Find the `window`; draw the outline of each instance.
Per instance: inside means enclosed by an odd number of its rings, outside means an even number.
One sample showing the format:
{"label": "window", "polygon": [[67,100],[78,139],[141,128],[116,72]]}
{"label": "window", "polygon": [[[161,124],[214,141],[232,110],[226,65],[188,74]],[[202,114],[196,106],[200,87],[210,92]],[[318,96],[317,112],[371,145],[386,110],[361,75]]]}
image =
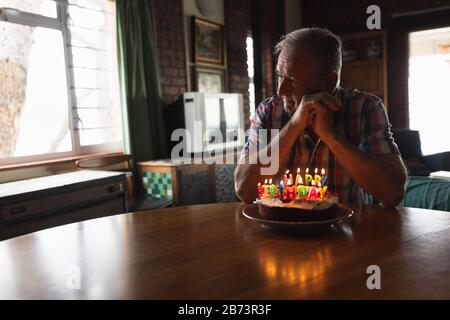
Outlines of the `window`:
{"label": "window", "polygon": [[248,76],[250,81],[249,82],[249,87],[248,89],[249,95],[250,115],[250,119],[252,119],[254,115],[255,111],[255,96],[254,75],[254,64],[253,39],[250,35],[246,39],[247,64],[248,68],[247,69]]}
{"label": "window", "polygon": [[436,29],[410,33],[409,42],[410,49],[409,66],[409,106],[410,128],[419,131],[421,139],[422,150],[424,154],[430,154],[450,150],[450,128],[448,125],[448,119],[450,119],[450,93],[449,89],[450,77],[450,28]]}
{"label": "window", "polygon": [[0,0],[0,164],[8,164],[109,151],[123,151],[123,132],[116,48],[116,39],[115,2],[111,0]]}

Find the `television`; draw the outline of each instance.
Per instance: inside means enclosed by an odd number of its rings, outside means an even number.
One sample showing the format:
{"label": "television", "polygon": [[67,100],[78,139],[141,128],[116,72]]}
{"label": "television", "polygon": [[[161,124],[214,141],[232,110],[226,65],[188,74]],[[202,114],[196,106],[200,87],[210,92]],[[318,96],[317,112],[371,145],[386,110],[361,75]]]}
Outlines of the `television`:
{"label": "television", "polygon": [[[212,93],[186,92],[171,106],[167,107],[165,113],[166,125],[169,140],[171,140],[172,132],[176,129],[186,129],[189,133],[191,139],[187,143],[186,148],[187,153],[192,154],[222,150],[241,149],[245,142],[243,104],[243,98],[242,94],[232,93]],[[170,141],[169,146],[169,154],[173,147],[181,141]]]}

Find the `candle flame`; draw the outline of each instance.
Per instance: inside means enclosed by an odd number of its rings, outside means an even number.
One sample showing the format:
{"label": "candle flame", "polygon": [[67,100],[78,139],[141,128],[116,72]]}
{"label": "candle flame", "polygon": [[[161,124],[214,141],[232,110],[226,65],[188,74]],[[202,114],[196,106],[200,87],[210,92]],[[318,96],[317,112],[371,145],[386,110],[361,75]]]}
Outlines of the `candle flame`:
{"label": "candle flame", "polygon": [[302,184],[303,184],[303,181],[301,175],[299,178],[299,183]]}
{"label": "candle flame", "polygon": [[306,172],[308,175],[309,172],[309,168],[306,168]]}
{"label": "candle flame", "polygon": [[269,184],[272,184],[272,179],[270,178],[269,180]]}
{"label": "candle flame", "polygon": [[261,184],[260,181],[257,185],[258,187],[262,185]]}
{"label": "candle flame", "polygon": [[267,179],[265,179],[264,182],[264,184],[267,184]]}
{"label": "candle flame", "polygon": [[311,185],[314,186],[315,184],[315,180],[311,180]]}
{"label": "candle flame", "polygon": [[280,182],[280,185],[283,185],[284,183],[284,181],[282,179]]}
{"label": "candle flame", "polygon": [[318,186],[320,189],[321,186],[321,182],[318,182]]}
{"label": "candle flame", "polygon": [[290,178],[289,178],[287,183],[290,187],[291,183],[292,183]]}
{"label": "candle flame", "polygon": [[289,174],[289,170],[286,170],[285,174]]}
{"label": "candle flame", "polygon": [[326,169],[322,168],[321,173],[323,175],[325,175],[325,170]]}
{"label": "candle flame", "polygon": [[316,175],[318,172],[318,168],[315,168],[315,171],[314,171]]}
{"label": "candle flame", "polygon": [[300,172],[300,168],[297,168],[297,174],[301,173]]}

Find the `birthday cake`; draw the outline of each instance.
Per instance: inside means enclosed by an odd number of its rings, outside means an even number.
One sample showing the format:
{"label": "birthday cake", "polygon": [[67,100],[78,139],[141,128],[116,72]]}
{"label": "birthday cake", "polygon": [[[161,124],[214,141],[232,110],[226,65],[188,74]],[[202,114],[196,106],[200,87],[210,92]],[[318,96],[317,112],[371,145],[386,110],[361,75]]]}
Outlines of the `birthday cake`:
{"label": "birthday cake", "polygon": [[272,179],[266,180],[263,185],[258,184],[258,197],[255,202],[257,204],[259,213],[263,218],[271,220],[294,221],[308,221],[327,220],[335,217],[335,206],[338,202],[338,197],[335,193],[328,191],[327,176],[322,168],[322,175],[318,174],[316,168],[314,176],[309,174],[307,168],[304,181],[300,173],[298,168],[295,182],[288,170],[278,185],[272,183]]}

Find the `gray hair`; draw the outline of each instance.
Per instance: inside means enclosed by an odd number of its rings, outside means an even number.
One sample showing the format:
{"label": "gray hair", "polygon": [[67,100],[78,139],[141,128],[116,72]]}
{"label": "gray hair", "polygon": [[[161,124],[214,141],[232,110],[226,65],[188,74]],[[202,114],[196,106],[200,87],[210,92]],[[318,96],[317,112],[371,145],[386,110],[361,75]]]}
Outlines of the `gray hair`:
{"label": "gray hair", "polygon": [[342,64],[342,56],[341,52],[342,48],[342,43],[338,36],[326,29],[322,28],[302,28],[289,33],[283,36],[275,46],[275,54],[278,56],[283,49],[288,48],[300,48],[308,50],[308,51],[316,61],[318,70],[322,72],[335,72],[339,78]]}

